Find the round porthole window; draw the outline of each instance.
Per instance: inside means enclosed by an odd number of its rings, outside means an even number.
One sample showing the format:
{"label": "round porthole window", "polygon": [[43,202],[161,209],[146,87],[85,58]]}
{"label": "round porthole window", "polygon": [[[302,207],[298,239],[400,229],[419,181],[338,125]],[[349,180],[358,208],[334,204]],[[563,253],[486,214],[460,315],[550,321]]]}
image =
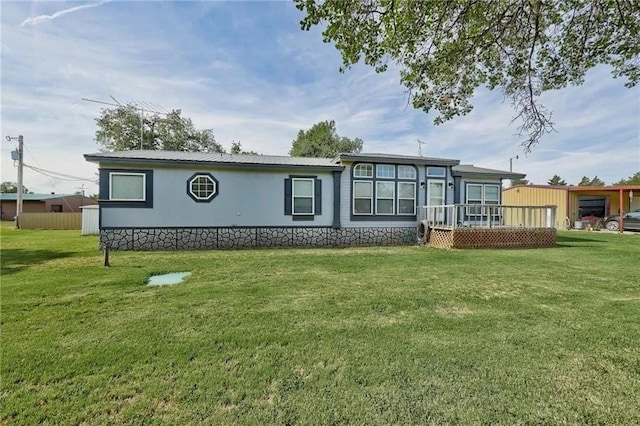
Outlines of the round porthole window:
{"label": "round porthole window", "polygon": [[196,202],[210,202],[218,193],[218,182],[210,173],[196,173],[187,181],[187,191],[189,196]]}

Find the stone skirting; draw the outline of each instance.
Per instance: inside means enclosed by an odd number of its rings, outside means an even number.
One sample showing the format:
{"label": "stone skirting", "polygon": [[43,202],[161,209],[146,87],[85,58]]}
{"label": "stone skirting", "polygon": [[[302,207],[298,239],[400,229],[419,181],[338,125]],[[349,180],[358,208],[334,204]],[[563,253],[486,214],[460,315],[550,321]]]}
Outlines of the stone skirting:
{"label": "stone skirting", "polygon": [[478,228],[458,228],[454,229],[430,228],[427,233],[427,241],[430,247],[439,248],[457,248],[461,249],[476,248],[523,248],[554,247],[556,243],[557,230],[553,228],[496,228],[492,229]]}
{"label": "stone skirting", "polygon": [[319,227],[277,227],[233,228],[147,228],[125,229],[100,229],[100,246],[117,250],[181,250],[204,249],[223,249],[257,247],[275,247],[356,246],[391,245],[416,244],[416,229],[412,227],[375,227],[343,228]]}

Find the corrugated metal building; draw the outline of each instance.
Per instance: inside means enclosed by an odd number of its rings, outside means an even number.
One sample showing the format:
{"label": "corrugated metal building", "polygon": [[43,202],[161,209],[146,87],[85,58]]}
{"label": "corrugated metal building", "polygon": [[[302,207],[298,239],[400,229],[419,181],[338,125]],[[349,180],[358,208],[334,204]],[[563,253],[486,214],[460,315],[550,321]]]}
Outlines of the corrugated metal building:
{"label": "corrugated metal building", "polygon": [[567,217],[572,223],[586,217],[597,217],[601,218],[605,216],[619,213],[621,206],[624,213],[635,209],[640,209],[640,185],[611,186],[606,187],[569,186],[533,185],[516,185],[503,190],[503,204],[518,206],[533,206],[556,205],[557,211],[556,228],[563,228]]}

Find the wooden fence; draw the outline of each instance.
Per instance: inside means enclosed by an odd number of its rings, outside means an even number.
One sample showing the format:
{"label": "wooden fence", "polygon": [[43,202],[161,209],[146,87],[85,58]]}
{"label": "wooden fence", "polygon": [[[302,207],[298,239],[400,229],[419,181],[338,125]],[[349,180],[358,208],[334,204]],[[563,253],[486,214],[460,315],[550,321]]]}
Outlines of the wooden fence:
{"label": "wooden fence", "polygon": [[81,230],[82,226],[82,213],[22,213],[19,218],[19,228],[24,229],[39,229],[76,230]]}

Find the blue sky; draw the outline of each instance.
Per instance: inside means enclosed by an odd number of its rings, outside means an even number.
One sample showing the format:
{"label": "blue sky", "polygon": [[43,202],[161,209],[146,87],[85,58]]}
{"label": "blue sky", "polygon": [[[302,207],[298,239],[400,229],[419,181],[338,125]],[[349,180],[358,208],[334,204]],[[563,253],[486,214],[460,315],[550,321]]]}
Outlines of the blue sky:
{"label": "blue sky", "polygon": [[[601,177],[607,184],[640,171],[640,88],[624,89],[624,81],[612,79],[609,70],[603,66],[589,72],[584,86],[545,93],[542,100],[554,113],[557,132],[546,136],[527,156],[521,150],[509,101],[503,103],[502,93],[479,90],[474,100],[475,110],[469,115],[436,127],[432,124],[433,116],[412,109],[395,69],[378,75],[371,68],[359,65],[343,74],[337,72],[342,62],[338,51],[331,45],[323,43],[319,28],[305,33],[298,28],[302,15],[291,2],[5,2],[1,2],[1,100],[2,136],[24,134],[26,147],[26,164],[79,177],[95,178],[96,166],[84,161],[82,154],[99,151],[94,139],[95,121],[101,107],[80,98],[154,103],[168,110],[179,109],[200,128],[213,128],[217,141],[228,149],[232,141],[241,141],[244,148],[267,154],[286,155],[297,132],[319,121],[335,119],[339,134],[364,140],[364,151],[416,155],[418,150],[417,138],[427,142],[422,155],[453,158],[480,166],[508,170],[510,158],[520,155],[512,166],[535,183],[543,183],[555,173],[571,183],[577,183],[583,175]],[[83,182],[54,180],[26,169],[25,184],[33,192],[74,192]],[[2,181],[16,181],[16,171],[9,153],[16,146],[2,139]],[[97,185],[84,181],[87,193],[97,193]]]}

